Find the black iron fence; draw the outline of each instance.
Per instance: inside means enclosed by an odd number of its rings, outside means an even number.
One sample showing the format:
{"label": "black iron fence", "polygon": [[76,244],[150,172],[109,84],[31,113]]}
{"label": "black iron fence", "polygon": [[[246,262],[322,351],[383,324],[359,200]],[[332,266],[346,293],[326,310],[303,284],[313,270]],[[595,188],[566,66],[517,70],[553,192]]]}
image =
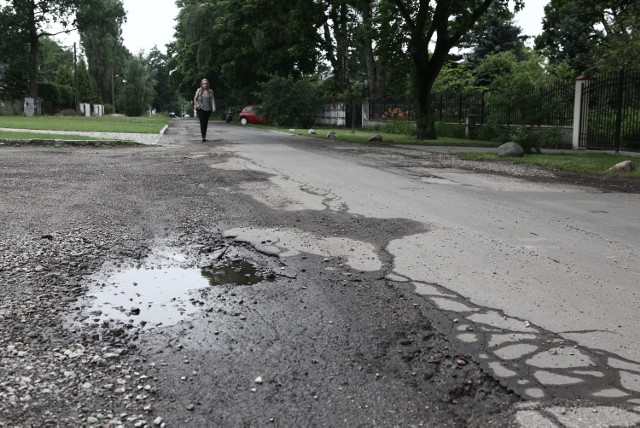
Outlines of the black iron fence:
{"label": "black iron fence", "polygon": [[[507,91],[478,89],[450,90],[433,93],[432,106],[438,122],[463,124],[471,114],[477,124],[484,124],[534,126],[572,126],[575,85],[573,81],[564,83],[538,87],[527,85],[517,88],[510,87]],[[413,99],[388,97],[380,99],[370,101],[370,117],[383,120],[390,119],[413,119]]]}
{"label": "black iron fence", "polygon": [[615,73],[599,76],[587,82],[582,89],[581,117],[579,127],[579,147],[590,149],[640,151],[640,70],[621,70]]}

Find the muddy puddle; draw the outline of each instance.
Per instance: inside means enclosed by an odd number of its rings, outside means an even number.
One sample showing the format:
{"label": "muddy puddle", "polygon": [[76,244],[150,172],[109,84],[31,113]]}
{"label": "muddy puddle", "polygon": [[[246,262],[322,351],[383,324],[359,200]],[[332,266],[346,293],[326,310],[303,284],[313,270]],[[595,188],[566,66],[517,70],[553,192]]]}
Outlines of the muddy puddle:
{"label": "muddy puddle", "polygon": [[89,289],[82,303],[83,308],[81,317],[83,322],[97,324],[118,321],[132,326],[146,328],[173,325],[214,302],[207,302],[203,295],[202,291],[213,286],[242,286],[258,284],[268,277],[268,272],[261,270],[253,263],[239,257],[224,258],[211,261],[188,261],[186,256],[176,248],[165,248],[151,253],[143,263],[127,265],[106,267],[89,279]]}

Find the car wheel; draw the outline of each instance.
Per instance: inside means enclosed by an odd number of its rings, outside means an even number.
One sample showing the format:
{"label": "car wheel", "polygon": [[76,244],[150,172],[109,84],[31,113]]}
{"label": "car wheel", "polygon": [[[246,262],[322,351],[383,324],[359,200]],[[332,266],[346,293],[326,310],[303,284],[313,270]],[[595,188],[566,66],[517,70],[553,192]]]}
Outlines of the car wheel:
{"label": "car wheel", "polygon": [[248,121],[246,117],[241,117],[240,120],[240,124],[244,126],[247,125]]}

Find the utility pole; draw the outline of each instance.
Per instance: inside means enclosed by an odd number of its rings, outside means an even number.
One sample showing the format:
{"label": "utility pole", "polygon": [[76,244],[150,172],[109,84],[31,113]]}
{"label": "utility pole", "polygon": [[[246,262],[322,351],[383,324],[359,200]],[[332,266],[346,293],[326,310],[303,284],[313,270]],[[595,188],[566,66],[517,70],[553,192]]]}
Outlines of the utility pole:
{"label": "utility pole", "polygon": [[77,66],[77,55],[76,44],[74,41],[74,85],[75,103],[75,107],[76,115],[80,114],[79,113],[79,100],[78,87]]}
{"label": "utility pole", "polygon": [[113,65],[112,63],[111,70],[111,88],[112,108],[112,114],[116,114],[115,95],[114,80],[114,76]]}

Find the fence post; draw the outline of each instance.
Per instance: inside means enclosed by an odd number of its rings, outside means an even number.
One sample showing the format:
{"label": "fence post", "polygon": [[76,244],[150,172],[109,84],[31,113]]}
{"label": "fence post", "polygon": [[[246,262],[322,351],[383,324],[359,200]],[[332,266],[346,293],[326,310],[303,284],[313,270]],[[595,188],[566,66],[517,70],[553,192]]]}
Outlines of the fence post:
{"label": "fence post", "polygon": [[620,69],[618,76],[616,100],[617,100],[616,107],[616,116],[614,136],[615,144],[615,152],[618,153],[621,147],[621,139],[622,117],[623,106],[624,96],[624,90],[625,76],[624,69]]}
{"label": "fence post", "polygon": [[584,102],[588,103],[588,99],[583,99],[583,94],[584,90],[589,84],[589,78],[585,76],[578,76],[576,79],[574,101],[573,127],[572,144],[572,148],[575,150],[579,149],[581,129],[583,125],[586,130],[588,106],[583,111],[582,107]]}

